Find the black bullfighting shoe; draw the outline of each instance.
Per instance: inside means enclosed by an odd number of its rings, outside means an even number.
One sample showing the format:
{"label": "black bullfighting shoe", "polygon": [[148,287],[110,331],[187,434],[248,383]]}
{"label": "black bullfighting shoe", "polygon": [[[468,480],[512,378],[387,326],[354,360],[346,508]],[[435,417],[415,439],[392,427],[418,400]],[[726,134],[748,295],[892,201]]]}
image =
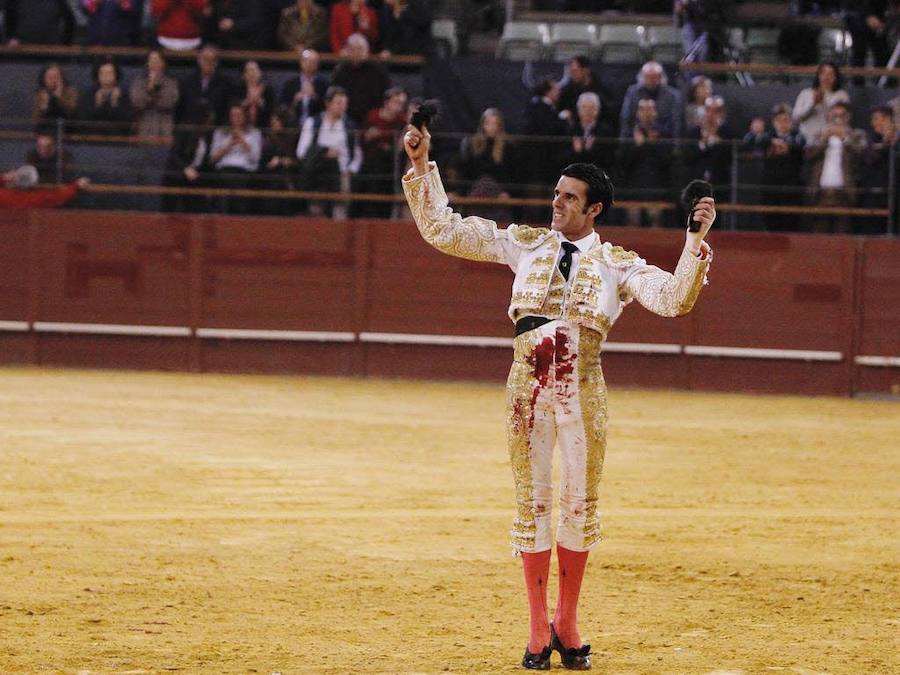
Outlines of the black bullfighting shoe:
{"label": "black bullfighting shoe", "polygon": [[534,654],[528,651],[527,645],[526,647],[522,662],[523,668],[537,670],[550,670],[550,657],[552,653],[551,645],[548,645],[539,653]]}
{"label": "black bullfighting shoe", "polygon": [[553,624],[551,622],[551,642],[550,647],[558,652],[562,660],[562,664],[566,669],[575,670],[590,670],[592,666],[591,661],[591,647],[588,643],[578,647],[564,647],[556,634]]}

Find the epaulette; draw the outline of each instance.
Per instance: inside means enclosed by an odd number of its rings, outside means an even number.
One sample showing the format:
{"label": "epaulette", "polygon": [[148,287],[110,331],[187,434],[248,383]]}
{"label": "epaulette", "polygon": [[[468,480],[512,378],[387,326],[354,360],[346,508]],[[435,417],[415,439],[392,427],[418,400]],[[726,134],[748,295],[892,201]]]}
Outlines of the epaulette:
{"label": "epaulette", "polygon": [[615,246],[607,242],[602,245],[602,251],[603,257],[606,263],[613,267],[627,267],[638,262],[645,262],[635,251],[627,250],[620,246]]}
{"label": "epaulette", "polygon": [[550,228],[544,227],[531,227],[526,225],[512,224],[508,229],[510,235],[513,241],[521,247],[525,249],[531,249],[535,248],[547,238],[552,232]]}

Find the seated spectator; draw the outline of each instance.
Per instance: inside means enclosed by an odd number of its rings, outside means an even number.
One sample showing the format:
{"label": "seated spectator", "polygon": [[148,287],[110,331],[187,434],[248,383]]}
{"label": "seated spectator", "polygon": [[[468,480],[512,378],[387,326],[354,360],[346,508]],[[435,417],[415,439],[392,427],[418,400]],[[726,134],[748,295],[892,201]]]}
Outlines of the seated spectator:
{"label": "seated spectator", "polygon": [[[464,180],[465,194],[470,196],[510,198],[510,185],[517,182],[517,159],[515,146],[506,133],[502,112],[496,108],[488,108],[482,113],[477,129],[474,134],[463,139],[460,150],[459,166],[460,176]],[[478,211],[483,217],[500,222],[508,222],[513,218],[509,208],[499,207],[490,208],[481,206]]]}
{"label": "seated spectator", "polygon": [[[656,201],[670,199],[672,155],[672,145],[664,141],[664,136],[658,124],[656,101],[650,97],[638,101],[636,118],[633,127],[631,141],[623,140],[617,155],[617,165],[622,184],[625,188],[622,192],[622,198],[643,201]],[[662,225],[662,208],[629,208],[627,212],[627,223],[631,226],[645,226],[658,227]]]}
{"label": "seated spectator", "polygon": [[614,100],[610,93],[600,84],[593,72],[589,59],[585,56],[577,56],[568,61],[566,78],[560,83],[561,88],[558,108],[560,112],[570,125],[574,125],[578,115],[577,102],[582,93],[592,92],[598,96],[600,101],[600,116],[603,133],[610,129],[611,135],[615,136],[614,130],[617,122],[614,107]]}
{"label": "seated spectator", "polygon": [[713,95],[713,84],[711,79],[702,75],[698,75],[691,78],[688,94],[688,101],[685,106],[685,131],[690,132],[702,126],[706,100]]}
{"label": "seated spectator", "polygon": [[180,95],[178,107],[176,111],[176,123],[198,123],[206,119],[208,113],[213,111],[217,124],[224,120],[231,85],[229,80],[218,71],[218,52],[214,47],[206,46],[198,52],[196,69],[179,83]]}
{"label": "seated spectator", "polygon": [[324,99],[328,86],[328,81],[319,71],[320,56],[314,49],[304,49],[300,54],[299,64],[300,68],[299,76],[286,81],[283,86],[280,97],[280,103],[289,107],[295,117],[297,130],[301,128],[308,117],[316,115],[324,109]]}
{"label": "seated spectator", "polygon": [[[177,128],[169,154],[166,161],[163,182],[163,186],[180,188],[187,187],[201,187],[208,184],[209,160],[209,153],[212,143],[212,133],[214,126],[214,115],[210,113],[204,123],[181,126]],[[162,208],[163,212],[202,212],[208,209],[207,198],[203,196],[179,194],[163,194]]]}
{"label": "seated spectator", "polygon": [[244,66],[242,78],[235,88],[232,98],[242,101],[249,125],[263,129],[269,127],[269,121],[275,105],[275,94],[270,85],[265,80],[257,61],[247,61]]}
{"label": "seated spectator", "polygon": [[[868,187],[863,196],[861,205],[870,208],[887,208],[891,174],[890,165],[893,159],[895,188],[900,177],[900,159],[898,155],[896,145],[898,138],[897,128],[892,109],[889,105],[880,105],[872,110],[870,118],[871,132],[864,156],[865,164],[864,184]],[[885,229],[884,218],[867,222],[863,234],[883,233]]]}
{"label": "seated spectator", "polygon": [[[299,139],[294,114],[288,106],[279,105],[271,117],[270,128],[265,131],[261,165],[266,178],[265,183],[268,189],[292,191],[298,189],[298,164],[296,156],[297,143]],[[301,204],[299,200],[271,198],[266,200],[265,212],[271,215],[291,215],[297,212]]]}
{"label": "seated spectator", "polygon": [[84,128],[85,133],[109,135],[126,135],[130,133],[131,111],[127,97],[123,94],[121,86],[121,70],[117,64],[108,58],[94,67],[93,74],[94,86],[86,97],[82,117],[88,124]]}
{"label": "seated spectator", "polygon": [[430,30],[432,21],[432,15],[426,0],[385,0],[379,19],[379,30],[381,38],[382,57],[388,57],[392,54],[414,54],[425,55],[429,50],[432,42]]}
{"label": "seated spectator", "polygon": [[144,0],[80,0],[80,6],[87,18],[87,22],[85,40],[87,45],[130,46],[140,43],[141,24],[143,18]]}
{"label": "seated spectator", "polygon": [[[851,54],[850,65],[856,67],[865,67],[869,49],[873,55],[873,66],[886,68],[891,54],[890,31],[890,22],[895,19],[896,3],[883,0],[867,0],[869,1],[847,3],[844,14],[846,25],[851,37]],[[858,77],[854,84],[864,85],[864,78]]]}
{"label": "seated spectator", "polygon": [[[218,183],[224,187],[242,189],[251,188],[252,174],[259,170],[262,151],[263,138],[259,129],[249,124],[244,108],[240,102],[236,101],[229,106],[229,126],[216,128],[213,134],[209,157],[209,162],[216,174]],[[231,213],[249,213],[251,204],[247,198],[228,198],[225,210]]]}
{"label": "seated spectator", "polygon": [[683,147],[683,154],[685,165],[689,178],[706,180],[711,183],[719,194],[730,185],[731,177],[732,153],[731,147],[725,142],[726,138],[722,129],[725,119],[724,100],[718,96],[713,96],[707,99],[704,109],[702,126],[688,136],[689,141]]}
{"label": "seated spectator", "polygon": [[11,209],[50,208],[65,205],[75,197],[78,191],[87,187],[90,183],[89,179],[83,177],[70,184],[63,187],[49,188],[35,188],[38,181],[38,173],[34,166],[26,165],[15,170],[0,174],[0,209]]}
{"label": "seated spectator", "polygon": [[350,37],[355,34],[359,34],[365,37],[368,45],[376,45],[379,37],[377,14],[374,9],[368,6],[365,0],[341,0],[331,7],[330,32],[330,43],[332,52],[336,54],[343,53]]}
{"label": "seated spectator", "polygon": [[71,44],[74,33],[75,20],[72,8],[66,0],[5,0],[5,33],[10,46],[21,44]]}
{"label": "seated spectator", "polygon": [[[408,96],[402,88],[396,87],[386,90],[383,103],[379,108],[371,110],[366,117],[362,136],[363,162],[360,177],[360,191],[379,194],[392,194],[395,180],[395,168],[399,147],[399,138],[407,124],[408,116]],[[390,218],[393,205],[368,202],[360,204],[355,212],[359,215]]]}
{"label": "seated spectator", "polygon": [[267,47],[264,43],[263,10],[263,3],[258,0],[221,0],[213,3],[212,32],[211,41],[224,50],[253,50]]}
{"label": "seated spectator", "polygon": [[572,133],[572,151],[568,163],[580,162],[593,163],[601,165],[605,164],[604,158],[609,155],[614,145],[604,144],[602,139],[610,139],[615,137],[612,130],[601,118],[602,104],[599,96],[595,92],[587,91],[579,96],[577,103],[577,117]]}
{"label": "seated spectator", "polygon": [[[528,141],[522,152],[529,158],[528,178],[535,190],[543,194],[547,186],[555,184],[560,169],[568,150],[568,140],[562,141],[563,137],[569,137],[568,125],[560,118],[558,107],[560,92],[559,83],[549,78],[539,82],[532,91],[532,96],[526,108],[525,117],[525,135],[538,138],[532,141]],[[556,142],[552,137],[559,137],[560,141]]]}
{"label": "seated spectator", "polygon": [[682,129],[683,106],[681,93],[672,87],[668,86],[666,74],[659,63],[651,61],[644,64],[638,73],[637,82],[629,87],[625,95],[620,116],[620,138],[632,138],[638,100],[649,98],[655,100],[657,111],[657,123],[662,135],[669,138],[676,138],[680,136]]}
{"label": "seated spectator", "polygon": [[[831,106],[826,119],[826,124],[806,146],[805,157],[808,165],[809,185],[813,205],[850,208],[856,204],[856,190],[860,176],[861,161],[865,146],[865,135],[863,131],[851,127],[851,112],[848,104],[840,101]],[[811,230],[817,232],[850,233],[849,216],[816,216],[812,218]]]}
{"label": "seated spectator", "polygon": [[135,131],[138,136],[147,137],[168,137],[172,135],[174,122],[174,112],[179,99],[179,89],[176,81],[165,74],[166,62],[160,50],[153,49],[148,54],[146,64],[145,73],[135,79],[130,88],[131,105],[134,110],[136,126]]}
{"label": "seated spectator", "polygon": [[212,15],[212,7],[211,0],[152,0],[152,6],[151,13],[157,24],[157,41],[160,46],[166,49],[177,51],[196,49],[201,46],[204,22]]}
{"label": "seated spectator", "polygon": [[826,126],[826,115],[833,105],[839,102],[849,103],[849,96],[843,88],[843,80],[837,66],[831,62],[824,62],[818,66],[817,72],[811,87],[805,88],[799,93],[793,108],[793,119],[799,130],[806,139],[807,144],[813,143],[822,129]]}
{"label": "seated spectator", "polygon": [[278,44],[281,49],[292,50],[327,50],[329,46],[329,18],[327,10],[311,0],[296,0],[296,2],[282,10],[278,25]]}
{"label": "seated spectator", "polygon": [[[766,131],[764,118],[757,118],[752,121],[750,130],[744,138],[744,148],[763,158],[762,181],[762,198],[764,205],[799,204],[798,193],[803,162],[805,139],[802,134],[792,128],[792,112],[789,104],[778,104],[771,110],[771,131]],[[773,231],[787,231],[800,229],[797,225],[798,219],[795,215],[779,214],[766,214],[765,219],[766,229]]]}
{"label": "seated spectator", "polygon": [[368,111],[380,105],[385,91],[389,85],[389,77],[382,65],[369,60],[369,42],[362,34],[354,34],[347,40],[347,54],[350,60],[341,63],[332,74],[332,84],[345,90],[349,98],[349,115],[356,125],[361,124]]}
{"label": "seated spectator", "polygon": [[54,126],[59,119],[66,120],[76,118],[79,99],[78,89],[69,84],[60,66],[55,63],[49,63],[41,71],[38,79],[37,88],[33,98],[32,120],[37,128],[47,125]]}
{"label": "seated spectator", "polygon": [[54,133],[38,132],[36,136],[34,147],[27,152],[25,158],[26,164],[34,166],[38,173],[39,182],[43,184],[53,184],[67,182],[71,176],[72,154],[66,149],[59,151]]}
{"label": "seated spectator", "polygon": [[[356,126],[347,113],[348,99],[346,91],[337,86],[331,86],[326,94],[324,112],[307,119],[303,126],[295,154],[300,162],[303,188],[310,191],[350,192],[351,177],[359,172],[363,157],[356,132]],[[347,218],[347,204],[335,203],[331,210],[331,216],[338,219]],[[327,210],[322,204],[313,202],[310,206],[310,214],[323,215]]]}

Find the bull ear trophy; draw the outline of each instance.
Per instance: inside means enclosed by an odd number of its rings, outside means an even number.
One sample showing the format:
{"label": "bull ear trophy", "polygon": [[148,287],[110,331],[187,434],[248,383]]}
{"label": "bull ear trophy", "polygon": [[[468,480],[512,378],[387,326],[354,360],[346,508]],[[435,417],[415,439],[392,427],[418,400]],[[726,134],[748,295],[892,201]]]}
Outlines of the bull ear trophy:
{"label": "bull ear trophy", "polygon": [[680,202],[684,211],[688,212],[687,221],[687,226],[690,232],[698,232],[700,228],[700,223],[694,220],[694,211],[696,206],[700,199],[713,196],[713,189],[711,184],[704,180],[695,179],[689,182],[682,192],[680,198]]}
{"label": "bull ear trophy", "polygon": [[432,99],[419,103],[413,112],[410,119],[410,124],[420,131],[427,129],[439,113],[439,100]]}

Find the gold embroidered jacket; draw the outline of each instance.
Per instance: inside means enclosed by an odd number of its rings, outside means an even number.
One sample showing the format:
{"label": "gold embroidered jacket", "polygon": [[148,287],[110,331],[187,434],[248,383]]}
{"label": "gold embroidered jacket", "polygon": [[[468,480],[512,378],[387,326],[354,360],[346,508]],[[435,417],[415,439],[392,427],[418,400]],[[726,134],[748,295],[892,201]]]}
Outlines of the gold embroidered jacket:
{"label": "gold embroidered jacket", "polygon": [[706,279],[706,273],[712,256],[707,244],[703,244],[706,256],[702,259],[684,250],[673,274],[649,264],[635,253],[599,240],[590,250],[582,254],[567,295],[565,281],[557,267],[561,241],[558,235],[549,228],[536,228],[514,224],[503,230],[493,221],[474,216],[465,218],[451,210],[436,164],[432,163],[430,172],[417,178],[410,170],[403,179],[404,192],[420,233],[427,242],[444,253],[472,260],[507,264],[515,273],[509,312],[512,322],[529,315],[563,319],[598,331],[604,338],[626,304],[635,299],[650,311],[663,316],[679,316],[691,310]]}

